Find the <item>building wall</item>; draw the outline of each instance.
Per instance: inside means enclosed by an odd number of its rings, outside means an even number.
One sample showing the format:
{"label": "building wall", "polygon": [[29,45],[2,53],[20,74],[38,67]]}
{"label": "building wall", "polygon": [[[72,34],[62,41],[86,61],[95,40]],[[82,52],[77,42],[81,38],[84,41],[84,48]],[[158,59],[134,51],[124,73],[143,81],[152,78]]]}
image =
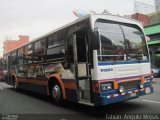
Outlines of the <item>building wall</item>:
{"label": "building wall", "polygon": [[160,43],[160,22],[159,24],[155,24],[153,25],[147,26],[144,28],[145,34],[145,35],[149,36],[151,40],[149,42],[148,40],[148,45],[151,46],[155,45],[153,46],[158,45],[159,47]]}
{"label": "building wall", "polygon": [[145,30],[145,34],[150,37],[151,40],[149,41],[148,42],[150,54],[151,62],[152,66],[157,67],[155,68],[160,68],[160,23],[158,24],[150,25],[145,27],[144,30]]}
{"label": "building wall", "polygon": [[[151,13],[147,15],[146,14],[147,18],[143,16],[146,16],[138,13],[137,13],[133,15],[132,14],[132,18],[137,20],[143,23],[144,27],[145,35],[149,36],[150,37],[150,41],[147,41],[147,42],[149,46],[150,55],[151,61],[152,66],[160,68],[160,10],[158,10],[159,11],[153,12],[155,13]],[[156,7],[157,5],[159,9],[160,9],[160,0],[155,0]],[[149,20],[146,20],[147,19]]]}
{"label": "building wall", "polygon": [[138,13],[131,15],[131,18],[139,21],[142,22],[143,26],[147,26],[149,24],[149,20],[148,16]]}
{"label": "building wall", "polygon": [[[131,15],[131,18],[139,21],[142,22],[143,25],[145,26],[152,25],[160,23],[160,11],[158,12],[154,12],[146,15],[139,13],[138,13]],[[159,1],[160,3],[160,0]]]}
{"label": "building wall", "polygon": [[[151,14],[153,15],[149,15],[149,21],[150,25],[160,23],[160,12],[156,12],[156,13]],[[159,1],[160,1],[160,0],[159,0]]]}
{"label": "building wall", "polygon": [[4,51],[3,52],[4,54],[19,47],[29,42],[29,36],[24,35],[20,35],[19,38],[19,40],[8,40],[4,41]]}

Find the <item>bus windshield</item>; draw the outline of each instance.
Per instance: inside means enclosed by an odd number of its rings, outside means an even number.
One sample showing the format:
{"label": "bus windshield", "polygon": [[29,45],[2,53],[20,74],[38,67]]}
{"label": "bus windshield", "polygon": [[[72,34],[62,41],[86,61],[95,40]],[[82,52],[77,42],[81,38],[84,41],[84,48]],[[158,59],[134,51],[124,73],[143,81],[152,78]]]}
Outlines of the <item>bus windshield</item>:
{"label": "bus windshield", "polygon": [[148,60],[148,52],[145,40],[145,38],[142,31],[137,27],[133,25],[131,26],[132,25],[117,23],[109,22],[105,20],[99,20],[95,22],[95,27],[99,29],[100,38],[100,50],[98,50],[99,61],[127,61],[131,60],[138,61],[144,61]]}

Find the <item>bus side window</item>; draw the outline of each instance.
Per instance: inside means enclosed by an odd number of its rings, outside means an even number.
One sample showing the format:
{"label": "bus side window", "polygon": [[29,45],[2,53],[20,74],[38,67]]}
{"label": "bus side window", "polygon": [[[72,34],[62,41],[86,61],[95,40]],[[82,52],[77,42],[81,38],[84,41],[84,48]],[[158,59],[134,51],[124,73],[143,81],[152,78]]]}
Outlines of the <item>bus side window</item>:
{"label": "bus side window", "polygon": [[7,59],[6,55],[4,55],[3,60],[3,66],[6,66],[7,64]]}
{"label": "bus side window", "polygon": [[42,39],[42,40],[35,42],[34,46],[35,44],[34,53],[34,62],[43,61],[44,60],[45,48],[45,39]]}
{"label": "bus side window", "polygon": [[33,44],[30,44],[26,46],[25,49],[24,54],[25,52],[24,57],[24,63],[32,63],[33,59]]}
{"label": "bus side window", "polygon": [[11,64],[13,65],[17,64],[17,51],[13,51],[11,54]]}
{"label": "bus side window", "polygon": [[[60,58],[64,57],[64,53],[61,51],[65,48],[63,43],[64,41],[64,37],[59,37],[58,39],[58,34],[54,34],[56,35],[53,35],[48,38],[47,52],[46,55],[47,53],[47,58],[45,59],[51,59]],[[62,41],[62,45],[61,43]]]}
{"label": "bus side window", "polygon": [[68,62],[73,63],[74,62],[73,59],[74,55],[73,57],[73,42],[72,38],[69,38],[68,47]]}
{"label": "bus side window", "polygon": [[25,49],[21,48],[19,49],[18,50],[18,64],[23,64],[23,60],[24,50]]}

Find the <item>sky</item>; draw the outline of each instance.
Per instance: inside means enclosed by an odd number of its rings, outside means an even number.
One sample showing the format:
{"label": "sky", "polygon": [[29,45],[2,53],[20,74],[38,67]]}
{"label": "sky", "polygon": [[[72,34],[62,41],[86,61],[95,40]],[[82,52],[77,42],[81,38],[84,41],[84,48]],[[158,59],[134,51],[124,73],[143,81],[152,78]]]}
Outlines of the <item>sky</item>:
{"label": "sky", "polygon": [[[53,30],[77,19],[77,17],[73,15],[72,11],[76,9],[85,10],[90,11],[90,10],[94,11],[98,13],[102,13],[105,9],[111,13],[114,14],[125,15],[129,15],[134,13],[134,2],[135,0],[0,0],[0,56],[4,55],[3,54],[3,43],[6,39],[10,39],[17,40],[19,35],[29,35],[30,39],[31,40],[32,40]],[[154,5],[154,0],[137,0],[138,1],[152,5]]]}

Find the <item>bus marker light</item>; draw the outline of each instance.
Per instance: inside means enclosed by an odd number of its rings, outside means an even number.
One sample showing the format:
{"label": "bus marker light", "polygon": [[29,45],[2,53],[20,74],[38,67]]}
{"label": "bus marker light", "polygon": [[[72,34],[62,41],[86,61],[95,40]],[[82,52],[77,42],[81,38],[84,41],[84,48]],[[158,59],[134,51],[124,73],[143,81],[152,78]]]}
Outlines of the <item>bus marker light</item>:
{"label": "bus marker light", "polygon": [[121,93],[125,92],[124,91],[124,87],[122,86],[120,86],[119,91]]}
{"label": "bus marker light", "polygon": [[144,88],[144,84],[140,84],[140,87],[141,89]]}

